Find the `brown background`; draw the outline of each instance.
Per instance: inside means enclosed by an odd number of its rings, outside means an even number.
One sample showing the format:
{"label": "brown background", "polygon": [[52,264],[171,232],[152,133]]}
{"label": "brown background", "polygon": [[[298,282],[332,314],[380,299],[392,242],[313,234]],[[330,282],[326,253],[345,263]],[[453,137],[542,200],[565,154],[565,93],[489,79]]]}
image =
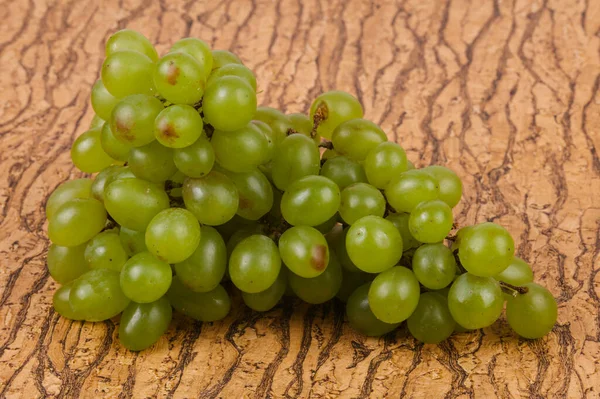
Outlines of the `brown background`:
{"label": "brown background", "polygon": [[[600,394],[600,261],[600,158],[600,2],[596,0],[442,0],[370,1],[363,0],[195,1],[74,1],[12,0],[0,4],[0,397],[258,397],[365,397],[464,398],[598,398]],[[180,317],[156,346],[137,355],[118,345],[116,320],[95,324],[64,321],[53,312],[50,298],[56,286],[44,269],[47,246],[43,207],[46,196],[62,181],[81,175],[70,163],[69,148],[74,138],[85,130],[93,114],[87,97],[102,63],[104,41],[113,31],[126,27],[142,30],[163,53],[177,38],[196,35],[217,48],[234,50],[256,72],[260,87],[259,102],[292,112],[305,111],[318,93],[333,88],[351,91],[361,99],[369,119],[381,124],[391,137],[403,145],[417,165],[439,163],[451,167],[464,179],[464,198],[455,215],[459,225],[486,220],[501,222],[514,234],[519,254],[534,265],[536,280],[553,291],[559,302],[558,325],[546,338],[531,342],[517,339],[503,319],[484,331],[459,335],[438,346],[417,344],[402,331],[386,339],[367,339],[354,333],[343,320],[343,307],[338,302],[317,307],[287,303],[266,314],[255,314],[239,305],[223,322],[202,325]]]}

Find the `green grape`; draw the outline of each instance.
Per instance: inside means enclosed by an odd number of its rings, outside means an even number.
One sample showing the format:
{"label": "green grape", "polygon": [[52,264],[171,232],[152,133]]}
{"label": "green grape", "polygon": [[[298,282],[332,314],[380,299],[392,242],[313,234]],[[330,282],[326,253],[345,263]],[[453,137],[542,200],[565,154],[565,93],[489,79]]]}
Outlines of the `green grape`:
{"label": "green grape", "polygon": [[273,205],[273,189],[270,183],[264,174],[259,169],[255,169],[247,173],[243,173],[223,172],[234,184],[237,189],[239,197],[239,203],[237,215],[249,220],[257,220],[269,212]]}
{"label": "green grape", "polygon": [[161,111],[157,116],[155,120],[155,137],[162,145],[172,148],[181,148],[189,146],[195,142],[203,133],[203,122],[201,117],[197,110],[191,106],[183,104],[176,104],[168,107]]}
{"label": "green grape", "polygon": [[57,210],[49,220],[48,231],[48,236],[53,243],[62,246],[72,247],[80,245],[88,241],[103,229],[106,223],[107,215],[102,203],[94,199],[89,198],[85,199],[76,198],[66,202]]}
{"label": "green grape", "polygon": [[439,199],[445,202],[451,207],[456,206],[460,200],[462,195],[462,183],[459,177],[451,170],[442,166],[433,165],[426,167],[420,170],[429,174],[439,181]]}
{"label": "green grape", "polygon": [[105,123],[101,129],[100,138],[100,143],[102,148],[107,155],[116,160],[121,161],[127,161],[131,147],[129,144],[120,140],[115,137],[112,131],[109,123]]}
{"label": "green grape", "polygon": [[74,280],[89,270],[89,268],[85,260],[84,255],[86,245],[85,243],[77,246],[67,247],[59,246],[55,244],[50,245],[47,256],[47,265],[49,273],[54,280],[60,284],[65,284]]}
{"label": "green grape", "polygon": [[164,146],[157,141],[154,141],[144,146],[136,147],[131,149],[128,160],[128,165],[133,173],[139,178],[148,181],[157,183],[164,182],[174,175],[177,170],[173,158],[173,149]]}
{"label": "green grape", "polygon": [[371,283],[365,283],[357,288],[349,297],[346,304],[346,312],[350,326],[362,334],[369,336],[382,336],[392,331],[398,327],[400,323],[389,324],[378,319],[371,310],[368,295]]}
{"label": "green grape", "polygon": [[381,273],[375,278],[371,284],[368,295],[369,304],[373,313],[378,319],[387,323],[398,323],[407,319],[414,311],[419,301],[420,291],[419,283],[413,272],[409,269],[401,266],[395,266]]}
{"label": "green grape", "polygon": [[229,271],[230,277],[235,286],[244,292],[253,293],[257,293],[265,290],[271,286],[277,278],[281,267],[281,259],[277,247],[273,241],[267,237],[262,235],[252,235],[239,243],[233,251],[229,260]]}
{"label": "green grape", "polygon": [[342,91],[330,91],[322,94],[315,99],[310,108],[310,118],[314,125],[315,119],[315,115],[320,108],[319,114],[322,115],[322,119],[318,124],[317,134],[327,139],[331,139],[333,131],[342,123],[349,120],[363,117],[363,110],[359,101],[350,94]]}
{"label": "green grape", "polygon": [[362,270],[360,269],[353,263],[348,254],[346,246],[346,237],[348,232],[348,228],[338,230],[337,234],[335,231],[327,237],[330,248],[331,248],[335,251],[339,261],[343,268],[347,271],[353,273],[362,273]]}
{"label": "green grape", "polygon": [[267,150],[264,156],[264,159],[268,159],[270,161],[273,157],[276,147],[276,138],[272,128],[264,122],[256,120],[252,120],[251,123],[261,131],[267,141]]}
{"label": "green grape", "polygon": [[239,202],[239,196],[236,188],[234,184],[228,177],[221,173],[212,170],[208,175],[197,179],[188,178],[184,183],[183,190],[183,197],[186,208],[192,212],[201,223],[213,226],[220,225],[231,219],[237,213]]}
{"label": "green grape", "polygon": [[46,204],[46,215],[47,219],[51,219],[58,209],[67,202],[73,199],[80,198],[84,199],[90,197],[93,180],[86,178],[82,178],[64,182],[59,185],[48,198]]}
{"label": "green grape", "polygon": [[502,227],[494,223],[486,222],[471,227],[461,235],[460,242],[458,246],[458,254],[462,265],[469,272],[475,275],[485,277],[497,275],[506,269],[512,261],[514,254],[514,243],[513,239],[508,231]]}
{"label": "green grape", "polygon": [[128,349],[134,351],[140,351],[153,345],[165,333],[169,326],[172,316],[172,309],[168,299],[165,296],[156,301],[142,304],[136,303],[130,303],[128,307],[124,310],[120,319],[119,332],[119,340],[122,345]]}
{"label": "green grape", "polygon": [[155,140],[154,129],[154,123],[156,118],[164,108],[160,100],[152,96],[141,94],[129,96],[121,100],[115,107],[111,116],[110,125],[111,130],[115,138],[131,146],[136,147],[145,145]]}
{"label": "green grape", "polygon": [[201,235],[200,225],[195,217],[190,211],[180,208],[166,209],[157,214],[150,222],[147,227],[145,235],[145,240],[148,251],[159,259],[171,264],[181,262],[191,256],[196,249],[200,241]]}
{"label": "green grape", "polygon": [[143,35],[135,30],[127,29],[123,29],[111,35],[106,44],[106,57],[114,53],[127,50],[140,52],[150,58],[154,62],[158,60],[158,54],[151,42]]}
{"label": "green grape", "polygon": [[407,320],[407,325],[410,332],[417,340],[424,343],[435,344],[439,343],[447,339],[454,331],[456,323],[453,319],[448,308],[448,304],[445,297],[435,292],[427,292],[420,295],[418,305],[412,314]]}
{"label": "green grape", "polygon": [[[309,116],[302,113],[294,113],[286,115],[290,122],[293,129],[299,133],[306,136],[310,136],[312,131],[313,126]],[[319,136],[315,137],[318,139],[317,143],[321,142]]]}
{"label": "green grape", "polygon": [[323,303],[335,297],[341,287],[342,281],[342,268],[334,253],[330,251],[329,263],[325,270],[319,275],[315,277],[309,278],[300,277],[294,273],[289,273],[288,278],[289,284],[293,291],[299,298],[308,303],[315,304]]}
{"label": "green grape", "polygon": [[516,256],[514,256],[508,267],[500,273],[493,277],[497,280],[516,286],[522,286],[528,283],[533,282],[533,272],[530,266],[522,259]]}
{"label": "green grape", "polygon": [[453,252],[458,250],[458,248],[462,239],[465,235],[465,233],[473,227],[474,226],[466,226],[462,228],[461,228],[457,231],[456,236],[453,241],[451,247],[451,249]]}
{"label": "green grape", "polygon": [[301,134],[310,138],[315,142],[315,144],[319,145],[321,141],[321,137],[316,133],[312,136],[313,125],[310,119],[307,115],[300,113],[293,113],[286,116],[290,124],[291,129],[293,129],[296,133]]}
{"label": "green grape", "polygon": [[546,288],[534,283],[528,283],[524,285],[528,291],[524,294],[519,294],[515,297],[510,297],[507,302],[506,315],[509,324],[514,331],[519,335],[528,339],[535,339],[540,338],[549,333],[552,329],[557,320],[557,305],[556,301],[552,295]]}
{"label": "green grape", "polygon": [[392,179],[385,189],[385,195],[390,205],[398,212],[406,212],[410,213],[416,206],[422,202],[434,200],[438,198],[439,194],[439,185],[436,179],[432,177],[428,174],[420,170],[409,170]]}
{"label": "green grape", "polygon": [[162,297],[168,290],[172,281],[172,270],[169,264],[156,258],[148,252],[143,252],[135,255],[128,260],[124,265],[120,273],[120,286],[124,294],[133,301],[139,303],[147,303],[155,301]]}
{"label": "green grape", "polygon": [[207,292],[195,292],[190,290],[175,276],[168,292],[167,297],[174,309],[188,316],[200,321],[209,322],[220,320],[226,317],[230,310],[231,306],[231,301],[229,296],[223,286],[219,285],[211,291]]}
{"label": "green grape", "polygon": [[349,272],[344,269],[341,285],[336,297],[343,302],[347,302],[350,296],[357,288],[366,283],[370,282],[375,275],[366,273],[359,270],[358,272]]}
{"label": "green grape", "polygon": [[215,130],[211,138],[211,143],[214,150],[216,161],[224,168],[235,173],[249,172],[259,165],[270,161],[266,157],[268,154],[268,140],[260,129],[252,123],[248,123],[246,126],[234,131],[227,131]]}
{"label": "green grape", "polygon": [[503,294],[499,284],[496,280],[490,277],[482,277],[476,276],[470,273],[464,273],[457,278],[452,285],[448,294],[448,305],[453,318],[456,322],[465,328],[470,329],[477,329],[486,327],[492,324],[497,320],[501,313],[503,308],[504,300]]}
{"label": "green grape", "polygon": [[386,201],[382,193],[374,187],[365,183],[355,183],[345,188],[341,193],[341,201],[339,207],[339,213],[342,218],[347,224],[351,225],[356,221],[365,216],[372,215],[383,217],[386,209]]}
{"label": "green grape", "polygon": [[305,176],[312,175],[318,175],[320,168],[319,150],[312,140],[305,136],[297,134],[294,134],[287,137],[278,145],[277,150],[273,157],[272,164],[272,178],[275,186],[281,190],[287,190],[288,186],[295,181]]}
{"label": "green grape", "polygon": [[73,283],[71,282],[63,285],[56,290],[53,296],[53,307],[56,312],[61,316],[68,319],[73,320],[80,320],[84,319],[77,313],[72,310],[69,301],[70,294]]}
{"label": "green grape", "polygon": [[402,238],[399,232],[392,223],[378,216],[366,216],[355,222],[349,229],[346,238],[346,247],[350,260],[361,270],[371,273],[380,273],[396,265],[400,259],[403,251],[402,244]]}
{"label": "green grape", "polygon": [[231,235],[226,245],[228,258],[230,257],[233,251],[238,244],[245,239],[253,235],[258,234],[262,234],[263,230],[261,225],[254,223],[250,225],[244,225],[240,226],[236,232]]}
{"label": "green grape", "polygon": [[159,94],[168,101],[175,104],[182,104],[193,105],[199,103],[205,92],[206,78],[202,67],[194,57],[188,54],[181,52],[167,53],[156,64],[153,75],[153,82]]}
{"label": "green grape", "polygon": [[288,135],[288,130],[293,128],[292,122],[287,116],[277,109],[269,107],[258,107],[254,116],[254,119],[265,123],[272,129],[273,135],[273,140],[277,147]]}
{"label": "green grape", "polygon": [[337,211],[340,205],[340,192],[338,186],[330,180],[321,176],[305,176],[295,181],[289,185],[282,198],[281,205],[281,212],[286,221],[292,225],[302,225],[315,226],[325,222],[333,216]]}
{"label": "green grape", "polygon": [[326,160],[321,169],[320,175],[328,178],[337,184],[341,190],[354,183],[367,183],[367,179],[363,167],[358,163],[349,159],[344,156],[337,156],[337,157]]}
{"label": "green grape", "polygon": [[322,155],[322,160],[327,160],[335,158],[341,156],[338,152],[333,149],[328,149],[324,151]]}
{"label": "green grape", "polygon": [[91,101],[92,107],[97,115],[104,120],[110,120],[111,114],[114,107],[120,100],[116,98],[111,94],[110,94],[103,84],[102,80],[98,80],[93,86],[91,92]]}
{"label": "green grape", "polygon": [[105,189],[105,197],[104,204],[108,212],[117,223],[122,226],[137,231],[145,231],[146,227],[154,216],[163,210],[169,208],[169,199],[164,190],[149,182],[139,179],[131,178],[112,181]]}
{"label": "green grape", "polygon": [[311,227],[305,226],[298,226],[287,229],[281,236],[279,240],[279,251],[282,261],[292,272],[301,277],[308,278],[313,278],[322,274],[326,269],[329,263],[330,255],[328,244],[324,236],[317,230]]}
{"label": "green grape", "polygon": [[101,145],[101,129],[95,129],[84,132],[76,139],[71,149],[71,158],[74,165],[80,170],[85,173],[96,173],[111,165],[114,161],[103,149]]}
{"label": "green grape", "polygon": [[410,214],[408,226],[411,234],[416,239],[421,242],[428,243],[434,243],[443,241],[452,228],[453,222],[452,209],[444,202],[440,200],[433,200],[420,203],[413,210]]}
{"label": "green grape", "polygon": [[370,151],[367,155],[364,162],[364,170],[370,184],[380,189],[385,189],[390,182],[402,173],[408,170],[408,161],[404,149],[396,143],[392,142],[382,142]]}
{"label": "green grape", "polygon": [[175,272],[181,282],[191,290],[197,292],[207,292],[216,288],[224,276],[227,265],[227,251],[225,243],[219,232],[212,227],[208,226],[201,226],[200,241],[192,255],[182,262],[174,264],[174,268]]}
{"label": "green grape", "polygon": [[84,320],[93,322],[106,320],[118,315],[126,308],[130,301],[121,290],[119,282],[119,272],[108,269],[95,269],[89,271],[73,281],[69,296],[69,302],[71,309],[75,315]]}
{"label": "green grape", "polygon": [[148,251],[145,242],[145,231],[137,231],[121,226],[119,230],[119,237],[122,245],[126,252],[128,256],[132,256],[138,253]]}
{"label": "green grape", "polygon": [[257,222],[245,219],[235,214],[232,219],[221,225],[215,226],[215,228],[221,235],[226,242],[230,239],[233,234],[239,231],[250,227],[257,226]]}
{"label": "green grape", "polygon": [[213,83],[221,77],[226,76],[235,76],[240,78],[245,81],[256,91],[257,87],[256,79],[252,71],[243,65],[241,64],[235,64],[231,63],[220,67],[212,71],[207,81],[207,87]]}
{"label": "green grape", "polygon": [[239,57],[231,52],[226,50],[213,50],[212,53],[213,60],[212,69],[214,70],[222,67],[229,64],[243,64]]}
{"label": "green grape", "polygon": [[287,278],[288,274],[285,268],[282,267],[276,280],[270,287],[263,291],[256,293],[251,293],[241,292],[242,298],[245,304],[250,308],[254,310],[264,312],[272,309],[278,303],[285,293],[287,286]]}
{"label": "green grape", "polygon": [[104,191],[106,182],[111,174],[117,171],[121,167],[113,165],[104,169],[96,175],[92,183],[91,188],[91,197],[99,201],[104,202]]}
{"label": "green grape", "polygon": [[411,170],[415,169],[415,165],[409,160],[407,160],[407,170]]}
{"label": "green grape", "polygon": [[316,226],[314,226],[314,228],[323,234],[327,234],[329,232],[337,225],[338,221],[338,214],[336,213],[329,219],[323,223],[320,224]]}
{"label": "green grape", "polygon": [[457,265],[453,255],[450,249],[441,243],[435,244],[425,244],[419,247],[415,252],[412,259],[412,268],[416,277],[424,287],[434,290],[438,290],[448,286],[455,278]]}
{"label": "green grape", "polygon": [[203,109],[205,120],[217,130],[228,131],[233,131],[241,129],[245,126],[252,120],[256,110],[257,101],[256,94],[251,85],[242,79],[236,76],[225,76],[214,80],[210,86],[206,88],[203,100]]}
{"label": "green grape", "polygon": [[97,235],[88,243],[84,254],[85,260],[91,269],[98,269],[103,268],[120,271],[123,266],[128,259],[128,256],[121,243],[118,232],[113,230],[109,230],[100,233]]}
{"label": "green grape", "polygon": [[418,247],[421,243],[412,236],[409,229],[408,224],[410,216],[408,213],[401,213],[390,213],[385,219],[393,223],[396,228],[400,233],[402,238],[403,244],[403,250],[406,251],[409,249]]}
{"label": "green grape", "polygon": [[181,172],[187,176],[197,178],[202,177],[209,173],[212,169],[215,161],[215,156],[214,151],[210,142],[206,137],[201,136],[192,144],[184,148],[175,149],[173,155],[173,159],[176,166]]}
{"label": "green grape", "polygon": [[190,37],[179,40],[173,44],[169,52],[183,52],[193,57],[200,65],[204,79],[208,78],[213,66],[213,57],[210,48],[207,43],[199,39]]}
{"label": "green grape", "polygon": [[106,121],[96,115],[95,114],[89,126],[89,130],[92,130],[97,128],[101,129]]}
{"label": "green grape", "polygon": [[104,191],[103,198],[105,194],[107,189],[112,182],[119,180],[130,179],[136,179],[136,177],[128,166],[117,166],[107,174],[104,184]]}
{"label": "green grape", "polygon": [[117,98],[122,98],[131,95],[138,94],[153,95],[156,90],[152,80],[152,75],[154,68],[154,62],[146,55],[136,51],[124,50],[107,55],[102,66],[101,75],[101,79],[104,85],[110,94]]}
{"label": "green grape", "polygon": [[358,162],[364,161],[370,151],[382,143],[387,141],[387,137],[384,131],[374,123],[365,119],[352,119],[339,124],[332,134],[332,142],[335,149],[339,154],[348,156],[348,158]]}

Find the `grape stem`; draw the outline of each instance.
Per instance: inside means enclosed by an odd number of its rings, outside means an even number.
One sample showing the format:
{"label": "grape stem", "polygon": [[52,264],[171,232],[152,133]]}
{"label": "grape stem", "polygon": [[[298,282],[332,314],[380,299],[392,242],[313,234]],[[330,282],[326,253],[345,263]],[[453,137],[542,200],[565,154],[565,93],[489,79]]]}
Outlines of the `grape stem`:
{"label": "grape stem", "polygon": [[499,282],[499,283],[502,289],[506,292],[516,298],[517,294],[524,294],[528,293],[528,288],[526,287],[517,286],[507,283],[500,281]]}
{"label": "grape stem", "polygon": [[299,132],[292,128],[288,128],[287,132],[286,133],[287,136],[289,136],[293,134],[298,134]]}
{"label": "grape stem", "polygon": [[320,143],[319,143],[318,147],[327,149],[332,150],[334,149],[333,143],[331,141],[327,141],[327,140]]}
{"label": "grape stem", "polygon": [[105,231],[113,229],[118,226],[118,225],[114,219],[109,215],[107,215],[107,221],[104,228],[103,227],[102,231]]}
{"label": "grape stem", "polygon": [[[529,291],[527,287],[516,286],[511,284],[500,281],[498,282],[504,292],[515,297],[519,294],[525,294]],[[458,249],[452,252],[456,262],[456,263],[462,274],[467,272],[467,271],[462,264],[458,255]],[[447,237],[448,240],[451,240],[456,237]]]}
{"label": "grape stem", "polygon": [[317,107],[316,111],[313,117],[313,128],[311,132],[311,137],[314,138],[317,134],[317,130],[320,124],[327,119],[328,115],[328,110],[327,105],[323,102],[321,102]]}

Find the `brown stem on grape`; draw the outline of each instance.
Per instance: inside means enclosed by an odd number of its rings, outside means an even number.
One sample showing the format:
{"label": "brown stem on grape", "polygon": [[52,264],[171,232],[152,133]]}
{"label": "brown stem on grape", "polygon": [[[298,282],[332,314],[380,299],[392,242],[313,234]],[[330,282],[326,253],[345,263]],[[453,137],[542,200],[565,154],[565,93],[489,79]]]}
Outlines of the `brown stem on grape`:
{"label": "brown stem on grape", "polygon": [[118,225],[114,219],[109,215],[107,217],[107,221],[104,228],[103,227],[102,231],[105,231],[113,229],[118,226]]}
{"label": "brown stem on grape", "polygon": [[327,149],[332,150],[334,149],[333,143],[331,141],[327,141],[327,140],[320,143],[319,143],[318,147]]}
{"label": "brown stem on grape", "polygon": [[202,98],[200,101],[193,105],[193,109],[194,107],[197,111],[201,111],[202,109]]}
{"label": "brown stem on grape", "polygon": [[450,243],[450,247],[457,239],[457,236],[455,235],[448,235],[446,238],[446,240]]}
{"label": "brown stem on grape", "polygon": [[289,136],[293,134],[298,134],[299,132],[292,128],[288,128],[287,132],[286,133],[287,136]]}
{"label": "brown stem on grape", "polygon": [[504,292],[505,292],[514,297],[515,297],[519,294],[524,294],[528,293],[528,289],[527,287],[517,286],[507,283],[500,281],[499,282],[499,283]]}
{"label": "brown stem on grape", "polygon": [[320,124],[327,119],[328,115],[328,109],[326,103],[322,102],[321,102],[317,107],[316,111],[313,117],[313,128],[311,132],[311,137],[314,138],[317,134],[317,130]]}

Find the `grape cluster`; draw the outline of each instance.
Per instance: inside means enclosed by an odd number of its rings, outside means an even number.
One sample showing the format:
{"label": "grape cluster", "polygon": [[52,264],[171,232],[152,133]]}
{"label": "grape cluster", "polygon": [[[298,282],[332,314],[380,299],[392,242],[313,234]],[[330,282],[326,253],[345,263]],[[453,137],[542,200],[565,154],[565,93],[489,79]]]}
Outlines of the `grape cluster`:
{"label": "grape cluster", "polygon": [[245,304],[256,311],[269,311],[287,294],[315,305],[337,298],[345,302],[349,324],[360,333],[375,337],[396,329],[404,320],[416,340],[438,344],[456,331],[482,328],[496,322],[506,304],[507,323],[523,338],[539,338],[551,330],[557,318],[557,304],[548,290],[534,283],[530,266],[515,255],[512,236],[498,224],[484,223],[454,231],[452,209],[461,199],[462,183],[455,173],[441,165],[415,169],[400,145],[389,141],[381,127],[363,118],[363,107],[352,95],[339,91],[326,92],[315,99],[308,114],[285,114],[273,108],[257,107],[256,78],[237,56],[227,51],[213,50],[202,40],[189,38],[178,41],[161,59],[150,42],[136,31],[122,30],[109,37],[100,78],[92,88],[91,101],[96,115],[89,130],[77,138],[71,149],[72,162],[83,172],[96,176],[64,182],[48,198],[46,209],[51,246],[46,259],[50,274],[61,286],[52,298],[56,312],[72,320],[101,321],[120,315],[119,337],[124,347],[139,351],[153,344],[168,329],[173,309],[197,320],[209,322],[224,318],[231,309],[230,295],[238,289]]}

